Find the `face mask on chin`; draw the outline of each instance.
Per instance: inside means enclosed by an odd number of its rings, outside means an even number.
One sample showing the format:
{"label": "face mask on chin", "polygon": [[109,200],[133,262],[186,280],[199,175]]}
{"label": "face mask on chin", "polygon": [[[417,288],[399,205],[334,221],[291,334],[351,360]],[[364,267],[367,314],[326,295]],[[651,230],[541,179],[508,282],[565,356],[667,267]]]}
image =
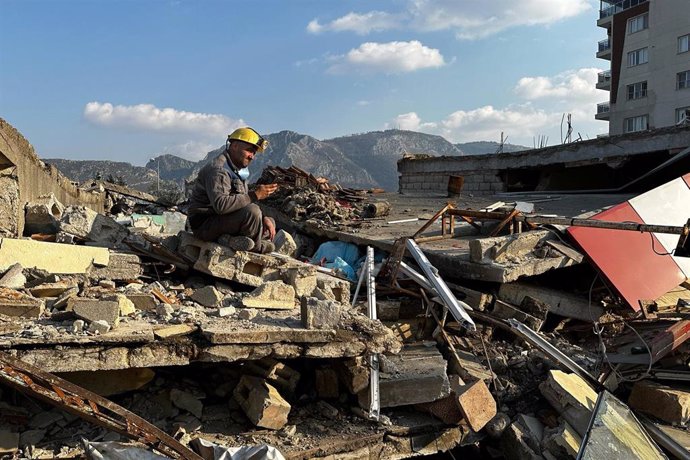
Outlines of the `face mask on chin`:
{"label": "face mask on chin", "polygon": [[243,168],[238,171],[238,173],[239,177],[244,181],[246,181],[248,178],[250,174],[250,172],[248,168]]}

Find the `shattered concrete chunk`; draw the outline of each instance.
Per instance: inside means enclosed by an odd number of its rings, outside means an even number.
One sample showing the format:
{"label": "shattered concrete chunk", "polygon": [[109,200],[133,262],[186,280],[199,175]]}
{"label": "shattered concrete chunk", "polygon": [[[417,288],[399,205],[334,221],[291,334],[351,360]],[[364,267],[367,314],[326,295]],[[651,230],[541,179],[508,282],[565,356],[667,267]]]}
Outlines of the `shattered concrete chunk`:
{"label": "shattered concrete chunk", "polygon": [[67,291],[76,287],[77,287],[76,283],[72,281],[66,280],[64,281],[60,281],[53,283],[43,283],[37,286],[30,288],[29,291],[31,295],[38,298],[49,297],[55,297],[60,296]]}
{"label": "shattered concrete chunk", "polygon": [[474,431],[480,431],[497,413],[497,408],[495,399],[484,382],[480,380],[464,385],[458,383],[458,378],[450,380],[453,392],[457,398],[458,404],[464,417]]}
{"label": "shattered concrete chunk", "polygon": [[96,212],[83,206],[68,206],[62,215],[60,221],[60,230],[92,242],[101,243],[107,246],[118,246],[129,233],[126,228],[116,222],[111,218]]}
{"label": "shattered concrete chunk", "polygon": [[102,279],[106,279],[114,281],[123,281],[134,280],[143,274],[143,267],[140,257],[134,254],[111,251],[107,264],[95,264],[88,272],[89,278],[98,280]]}
{"label": "shattered concrete chunk", "polygon": [[242,304],[248,308],[277,309],[291,309],[295,307],[295,289],[281,281],[268,281],[253,291],[242,299]]}
{"label": "shattered concrete chunk", "polygon": [[72,327],[72,331],[75,333],[79,333],[83,331],[85,325],[85,321],[80,319],[74,321]]}
{"label": "shattered concrete chunk", "polygon": [[157,315],[166,321],[172,319],[172,316],[174,312],[174,308],[169,304],[163,304],[157,305],[156,310]]}
{"label": "shattered concrete chunk", "polygon": [[576,431],[581,437],[586,432],[597,397],[597,394],[585,381],[575,374],[568,374],[558,370],[550,370],[547,379],[540,384],[539,388],[542,394],[546,399]]}
{"label": "shattered concrete chunk", "polygon": [[53,193],[40,196],[25,205],[25,215],[24,234],[29,235],[40,233],[53,234],[57,232],[59,228],[59,222],[65,209],[64,205],[57,199]]}
{"label": "shattered concrete chunk", "polygon": [[120,293],[104,296],[101,299],[105,301],[113,301],[118,303],[120,311],[120,316],[126,316],[134,314],[137,311],[134,303],[125,295]]}
{"label": "shattered concrete chunk", "polygon": [[289,403],[284,399],[274,387],[258,377],[243,375],[233,393],[235,400],[240,406],[249,419],[254,425],[265,428],[276,430],[280,429],[286,425],[291,407]]}
{"label": "shattered concrete chunk", "polygon": [[198,329],[196,325],[184,323],[155,329],[154,334],[157,338],[161,339],[165,339],[183,336],[188,335],[194,332]]}
{"label": "shattered concrete chunk", "polygon": [[172,389],[170,392],[170,400],[175,406],[188,412],[200,419],[202,415],[203,407],[203,403],[194,394],[184,391],[176,389]]}
{"label": "shattered concrete chunk", "polygon": [[342,314],[342,305],[334,301],[325,301],[312,297],[303,297],[301,303],[301,319],[303,327],[310,329],[334,329],[338,324]]}
{"label": "shattered concrete chunk", "polygon": [[526,441],[528,437],[525,432],[523,427],[515,421],[504,430],[501,437],[501,444],[504,456],[508,460],[542,460],[543,458],[538,451],[533,450]]}
{"label": "shattered concrete chunk", "polygon": [[6,430],[0,430],[0,454],[12,454],[18,451],[19,447],[20,439],[20,433],[11,432]]}
{"label": "shattered concrete chunk", "polygon": [[104,334],[110,331],[111,327],[106,320],[97,320],[92,322],[91,322],[88,328],[89,332],[100,334]]}
{"label": "shattered concrete chunk", "polygon": [[106,279],[104,279],[99,281],[99,286],[104,288],[106,289],[113,290],[117,287],[114,281]]}
{"label": "shattered concrete chunk", "polygon": [[289,233],[282,229],[281,229],[276,232],[274,240],[275,248],[275,252],[286,255],[291,257],[295,256],[297,250],[297,246],[293,238]]}
{"label": "shattered concrete chunk", "polygon": [[573,427],[569,425],[565,420],[558,427],[552,428],[547,428],[544,432],[542,444],[543,449],[548,451],[558,459],[569,458],[576,458],[582,441],[580,436]]}
{"label": "shattered concrete chunk", "polygon": [[267,380],[273,385],[292,393],[294,392],[301,376],[299,372],[282,362],[270,357],[267,357],[257,361],[249,361],[245,363],[245,369],[248,374],[263,378]]}
{"label": "shattered concrete chunk", "polygon": [[22,289],[26,283],[27,280],[23,273],[23,269],[21,264],[17,263],[9,267],[9,268],[0,279],[0,287],[3,287],[13,289]]}
{"label": "shattered concrete chunk", "polygon": [[236,308],[232,306],[225,306],[227,307],[222,307],[218,308],[217,313],[218,311],[218,316],[222,317],[226,317],[232,315],[236,313]]}
{"label": "shattered concrete chunk", "polygon": [[190,298],[196,302],[206,307],[215,307],[219,305],[223,299],[223,295],[213,286],[205,286],[204,288],[198,289],[194,292]]}
{"label": "shattered concrete chunk", "polygon": [[116,301],[105,301],[90,299],[76,298],[69,299],[67,309],[73,311],[78,317],[91,322],[102,321],[106,322],[109,326],[115,326],[119,323],[120,311],[120,304]]}
{"label": "shattered concrete chunk", "polygon": [[155,299],[152,295],[148,294],[131,294],[129,293],[124,295],[134,304],[136,309],[143,311],[156,311],[157,304]]}
{"label": "shattered concrete chunk", "polygon": [[644,380],[635,383],[632,390],[628,403],[631,408],[652,416],[674,425],[686,425],[690,419],[690,392],[685,390],[662,384]]}

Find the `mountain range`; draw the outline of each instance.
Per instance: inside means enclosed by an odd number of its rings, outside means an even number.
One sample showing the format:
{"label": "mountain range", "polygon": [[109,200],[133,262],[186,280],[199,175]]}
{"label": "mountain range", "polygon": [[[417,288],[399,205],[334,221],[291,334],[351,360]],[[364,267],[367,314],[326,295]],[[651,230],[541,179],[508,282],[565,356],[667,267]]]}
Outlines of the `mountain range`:
{"label": "mountain range", "polygon": [[[322,141],[310,136],[290,131],[283,131],[265,136],[270,145],[266,152],[257,155],[251,165],[250,181],[257,180],[266,165],[286,167],[294,165],[315,175],[328,178],[330,182],[348,187],[363,188],[379,187],[391,191],[397,190],[398,184],[397,161],[405,154],[426,154],[434,156],[459,156],[469,154],[490,154],[496,152],[499,144],[494,142],[474,142],[454,145],[440,136],[401,130],[385,130],[340,137]],[[201,167],[223,151],[223,146],[208,153],[202,160],[195,162],[168,154],[159,156],[149,161],[144,167],[134,166],[128,163],[103,160],[79,160],[47,159],[43,161],[56,165],[59,170],[73,181],[82,182],[93,179],[98,172],[104,178],[121,178],[127,185],[140,190],[150,192],[155,188],[158,169],[162,181],[174,182],[181,185],[183,180],[195,177]],[[529,147],[505,144],[503,152],[525,150]]]}

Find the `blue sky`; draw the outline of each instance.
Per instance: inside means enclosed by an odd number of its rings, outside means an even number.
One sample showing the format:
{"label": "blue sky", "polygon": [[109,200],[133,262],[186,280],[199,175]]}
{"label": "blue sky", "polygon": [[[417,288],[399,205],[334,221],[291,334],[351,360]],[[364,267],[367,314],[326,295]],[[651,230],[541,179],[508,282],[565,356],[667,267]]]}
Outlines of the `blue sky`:
{"label": "blue sky", "polygon": [[322,139],[395,127],[442,135],[452,142],[499,140],[502,130],[510,142],[531,146],[536,136],[547,135],[550,144],[559,143],[562,113],[572,113],[574,131],[587,138],[607,131],[607,123],[593,120],[597,102],[607,101],[607,93],[594,89],[596,74],[608,64],[595,58],[597,41],[605,38],[604,30],[596,27],[598,0],[409,0],[369,1],[355,0],[275,0],[257,1],[183,0],[98,1],[74,0],[0,0],[0,116],[21,131],[42,158],[110,159],[142,165],[153,156],[166,152],[197,160],[222,144],[229,130],[248,123],[262,133],[292,130]]}

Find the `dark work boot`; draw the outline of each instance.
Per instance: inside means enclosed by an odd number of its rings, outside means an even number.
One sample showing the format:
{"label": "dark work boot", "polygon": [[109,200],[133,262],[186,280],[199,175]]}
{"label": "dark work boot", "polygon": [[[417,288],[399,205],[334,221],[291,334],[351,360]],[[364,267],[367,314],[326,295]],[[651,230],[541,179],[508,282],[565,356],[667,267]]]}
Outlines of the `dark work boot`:
{"label": "dark work boot", "polygon": [[226,246],[234,250],[239,251],[249,251],[253,250],[255,245],[253,240],[246,236],[235,236],[227,234],[223,234],[217,240],[219,244]]}

